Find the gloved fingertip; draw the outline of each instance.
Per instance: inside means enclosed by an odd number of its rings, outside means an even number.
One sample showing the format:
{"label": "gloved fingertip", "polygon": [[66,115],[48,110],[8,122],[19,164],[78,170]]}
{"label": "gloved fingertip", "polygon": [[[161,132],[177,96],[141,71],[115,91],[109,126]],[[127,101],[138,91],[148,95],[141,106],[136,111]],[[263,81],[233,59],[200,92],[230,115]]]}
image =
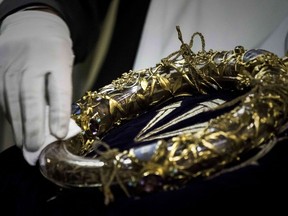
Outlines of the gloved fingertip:
{"label": "gloved fingertip", "polygon": [[22,148],[24,142],[21,134],[19,133],[18,135],[14,133],[14,138],[15,144],[18,148]]}
{"label": "gloved fingertip", "polygon": [[21,141],[16,138],[15,143],[18,148],[22,148],[23,144],[22,139]]}
{"label": "gloved fingertip", "polygon": [[51,127],[51,133],[56,137],[59,139],[62,139],[66,137],[68,133],[68,126],[70,126],[66,123],[61,123],[63,124],[52,124]]}
{"label": "gloved fingertip", "polygon": [[25,144],[25,149],[26,147],[27,151],[32,152],[36,152],[39,148],[39,146],[35,145]]}
{"label": "gloved fingertip", "polygon": [[23,145],[25,146],[26,150],[30,152],[34,152],[38,151],[38,150],[44,143],[44,139],[28,139],[30,138],[26,139],[24,144]]}

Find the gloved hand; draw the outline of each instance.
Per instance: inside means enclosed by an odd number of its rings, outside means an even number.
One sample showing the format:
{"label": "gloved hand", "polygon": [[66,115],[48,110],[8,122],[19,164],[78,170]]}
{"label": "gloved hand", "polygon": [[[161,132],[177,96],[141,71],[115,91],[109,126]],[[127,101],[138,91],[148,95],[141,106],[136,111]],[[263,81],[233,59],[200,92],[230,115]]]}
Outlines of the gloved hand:
{"label": "gloved hand", "polygon": [[9,16],[2,22],[0,33],[0,105],[12,126],[17,147],[26,147],[27,151],[34,152],[41,148],[45,141],[45,109],[48,104],[49,106],[48,122],[50,133],[58,139],[62,139],[67,135],[71,112],[72,84],[71,76],[74,57],[72,49],[72,43],[69,30],[66,24],[61,18],[54,14],[40,11],[20,11]]}

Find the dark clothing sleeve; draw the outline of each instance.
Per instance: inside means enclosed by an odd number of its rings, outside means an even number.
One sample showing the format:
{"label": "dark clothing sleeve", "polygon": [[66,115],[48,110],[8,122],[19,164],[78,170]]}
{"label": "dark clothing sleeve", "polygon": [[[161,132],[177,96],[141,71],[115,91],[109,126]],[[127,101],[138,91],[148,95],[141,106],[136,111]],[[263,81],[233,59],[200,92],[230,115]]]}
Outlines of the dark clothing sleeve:
{"label": "dark clothing sleeve", "polygon": [[46,5],[51,7],[57,10],[58,11],[60,11],[60,6],[58,2],[57,1],[49,0],[8,0],[3,0],[3,1],[0,6],[0,19],[2,22],[3,18],[4,18],[10,14],[14,13],[14,12],[22,9],[29,6],[36,5]]}
{"label": "dark clothing sleeve", "polygon": [[104,0],[100,1],[94,0],[51,0],[4,0],[0,5],[0,22],[6,17],[11,14],[26,7],[36,5],[44,5],[49,6],[58,12],[59,14],[67,24],[70,30],[71,36],[73,43],[73,48],[75,55],[75,63],[79,62],[84,60],[84,59],[92,48],[94,43],[98,36],[100,27],[105,15],[110,2],[109,0]]}

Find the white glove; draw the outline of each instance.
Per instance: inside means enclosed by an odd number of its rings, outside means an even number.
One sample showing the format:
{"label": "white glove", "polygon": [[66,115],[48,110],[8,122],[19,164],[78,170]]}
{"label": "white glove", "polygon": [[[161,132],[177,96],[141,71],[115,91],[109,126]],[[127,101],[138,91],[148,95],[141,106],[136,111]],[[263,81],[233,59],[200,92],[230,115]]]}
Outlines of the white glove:
{"label": "white glove", "polygon": [[27,151],[34,152],[41,148],[45,141],[45,108],[49,103],[49,116],[48,118],[49,132],[58,139],[62,139],[67,135],[71,112],[72,86],[72,69],[74,58],[69,29],[63,20],[56,15],[40,11],[21,11],[8,16],[2,23],[0,31],[0,105],[12,125],[17,147],[25,147]]}

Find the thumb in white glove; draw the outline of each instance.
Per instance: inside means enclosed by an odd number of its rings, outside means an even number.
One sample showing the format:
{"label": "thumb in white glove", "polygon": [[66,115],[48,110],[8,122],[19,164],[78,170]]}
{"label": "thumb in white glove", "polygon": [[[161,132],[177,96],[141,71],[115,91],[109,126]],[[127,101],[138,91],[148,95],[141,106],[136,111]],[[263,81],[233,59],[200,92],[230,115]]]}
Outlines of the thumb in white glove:
{"label": "thumb in white glove", "polygon": [[72,86],[71,76],[74,57],[72,49],[72,43],[67,25],[61,18],[54,14],[40,11],[21,11],[7,17],[2,23],[0,31],[0,105],[12,125],[17,147],[24,147],[30,152],[36,151],[44,144],[45,134],[45,107],[49,103],[49,115],[48,122],[50,133],[57,138],[62,139],[67,135],[71,112]]}

